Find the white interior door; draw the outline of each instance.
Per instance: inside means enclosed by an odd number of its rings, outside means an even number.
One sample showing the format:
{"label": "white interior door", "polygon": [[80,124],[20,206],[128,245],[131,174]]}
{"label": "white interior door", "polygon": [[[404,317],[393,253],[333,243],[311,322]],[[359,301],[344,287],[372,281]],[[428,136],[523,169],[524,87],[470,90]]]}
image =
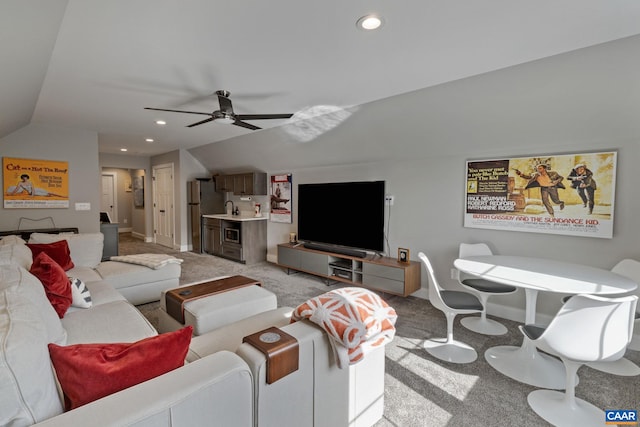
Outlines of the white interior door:
{"label": "white interior door", "polygon": [[102,194],[101,201],[101,212],[108,212],[112,222],[116,223],[118,222],[117,213],[117,208],[116,201],[117,203],[116,192],[116,176],[113,174],[102,174],[102,179],[101,190]]}
{"label": "white interior door", "polygon": [[154,202],[153,206],[154,226],[154,239],[156,243],[173,248],[174,244],[174,219],[173,200],[174,196],[173,189],[173,164],[163,165],[154,166],[152,171],[153,187],[153,196]]}

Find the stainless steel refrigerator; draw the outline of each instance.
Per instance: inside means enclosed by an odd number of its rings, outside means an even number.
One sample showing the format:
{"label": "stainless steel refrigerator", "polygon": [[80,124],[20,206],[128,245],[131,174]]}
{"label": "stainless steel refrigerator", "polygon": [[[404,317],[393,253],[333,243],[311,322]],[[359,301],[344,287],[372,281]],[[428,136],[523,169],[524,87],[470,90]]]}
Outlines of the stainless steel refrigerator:
{"label": "stainless steel refrigerator", "polygon": [[192,252],[202,253],[203,249],[202,238],[202,215],[209,214],[221,214],[225,213],[223,192],[215,192],[215,182],[212,180],[200,179],[188,182],[188,207],[190,216],[190,220],[192,247]]}

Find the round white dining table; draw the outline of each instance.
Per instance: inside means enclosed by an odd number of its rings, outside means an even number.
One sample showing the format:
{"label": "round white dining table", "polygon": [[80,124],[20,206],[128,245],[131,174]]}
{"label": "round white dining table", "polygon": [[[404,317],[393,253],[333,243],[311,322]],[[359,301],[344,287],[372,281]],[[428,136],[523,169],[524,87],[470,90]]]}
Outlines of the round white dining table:
{"label": "round white dining table", "polygon": [[[600,268],[549,259],[519,256],[491,255],[455,259],[454,266],[460,271],[495,282],[514,286],[525,289],[525,324],[535,324],[537,295],[539,291],[569,294],[581,294],[612,295],[625,293],[635,290],[639,284],[628,278]],[[521,382],[542,388],[557,389],[565,389],[565,372],[564,365],[554,357],[538,352],[532,341],[525,336],[521,346],[500,346],[489,348],[485,353],[485,358],[492,367],[507,376]]]}

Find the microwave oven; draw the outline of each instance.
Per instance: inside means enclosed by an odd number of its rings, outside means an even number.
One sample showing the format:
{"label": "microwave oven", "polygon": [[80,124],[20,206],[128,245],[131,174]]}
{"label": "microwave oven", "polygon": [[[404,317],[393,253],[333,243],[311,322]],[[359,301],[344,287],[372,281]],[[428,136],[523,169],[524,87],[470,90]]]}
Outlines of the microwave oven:
{"label": "microwave oven", "polygon": [[239,244],[241,243],[240,228],[232,227],[225,227],[223,231],[224,238],[224,242],[236,243]]}

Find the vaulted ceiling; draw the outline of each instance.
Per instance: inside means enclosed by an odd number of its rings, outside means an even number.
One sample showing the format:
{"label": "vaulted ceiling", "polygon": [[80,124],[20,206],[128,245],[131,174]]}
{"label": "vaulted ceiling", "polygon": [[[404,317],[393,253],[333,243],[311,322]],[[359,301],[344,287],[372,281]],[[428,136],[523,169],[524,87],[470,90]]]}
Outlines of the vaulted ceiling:
{"label": "vaulted ceiling", "polygon": [[[187,149],[258,131],[212,122],[190,128],[185,127],[207,116],[147,111],[144,107],[210,112],[219,108],[215,90],[229,90],[236,114],[295,113],[293,120],[339,110],[605,42],[640,34],[640,2],[627,0],[494,0],[478,1],[406,0],[402,2],[353,0],[300,1],[292,0],[249,0],[233,2],[210,0],[0,0],[0,138],[32,122],[98,131],[100,152],[115,153],[126,147],[132,155],[153,155],[181,148]],[[372,12],[384,17],[384,25],[374,32],[356,28],[357,19]],[[249,121],[264,128],[282,125],[286,120]],[[162,128],[154,123],[159,118],[168,121]]]}

